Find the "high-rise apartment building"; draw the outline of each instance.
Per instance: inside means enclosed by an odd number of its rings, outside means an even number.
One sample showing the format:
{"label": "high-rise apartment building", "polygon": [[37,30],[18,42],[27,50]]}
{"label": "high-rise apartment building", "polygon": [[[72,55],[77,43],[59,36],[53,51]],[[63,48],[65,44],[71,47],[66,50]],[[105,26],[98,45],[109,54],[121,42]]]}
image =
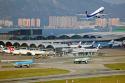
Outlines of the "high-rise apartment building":
{"label": "high-rise apartment building", "polygon": [[35,22],[36,22],[36,27],[40,27],[40,25],[41,23],[39,18],[37,18]]}
{"label": "high-rise apartment building", "polygon": [[18,26],[21,27],[40,27],[41,23],[39,18],[31,18],[33,19],[27,18],[19,18],[18,21]]}
{"label": "high-rise apartment building", "polygon": [[115,26],[119,25],[120,23],[120,19],[118,18],[110,18],[109,21],[110,25]]}
{"label": "high-rise apartment building", "polygon": [[55,27],[55,28],[59,27],[63,27],[67,28],[70,27],[68,28],[72,27],[75,27],[77,24],[77,17],[75,16],[49,16],[49,26],[51,27]]}
{"label": "high-rise apartment building", "polygon": [[5,27],[9,27],[13,26],[13,21],[9,20],[0,20],[0,26]]}
{"label": "high-rise apartment building", "polygon": [[106,27],[108,22],[106,18],[98,18],[98,20],[97,18],[95,22],[96,26],[102,27]]}

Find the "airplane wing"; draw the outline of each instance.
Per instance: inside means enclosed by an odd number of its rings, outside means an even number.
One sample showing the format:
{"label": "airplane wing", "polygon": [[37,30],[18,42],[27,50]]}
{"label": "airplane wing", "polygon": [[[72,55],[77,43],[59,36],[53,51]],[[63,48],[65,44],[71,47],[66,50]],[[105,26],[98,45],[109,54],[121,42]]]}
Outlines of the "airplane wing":
{"label": "airplane wing", "polygon": [[97,14],[97,15],[102,16],[109,15],[107,14],[99,14],[101,13]]}
{"label": "airplane wing", "polygon": [[85,18],[81,18],[79,19],[84,20],[95,19],[92,17],[88,17],[90,18],[86,17]]}
{"label": "airplane wing", "polygon": [[95,17],[100,18],[100,17],[108,15],[109,14],[103,14],[97,13],[99,14],[95,15]]}

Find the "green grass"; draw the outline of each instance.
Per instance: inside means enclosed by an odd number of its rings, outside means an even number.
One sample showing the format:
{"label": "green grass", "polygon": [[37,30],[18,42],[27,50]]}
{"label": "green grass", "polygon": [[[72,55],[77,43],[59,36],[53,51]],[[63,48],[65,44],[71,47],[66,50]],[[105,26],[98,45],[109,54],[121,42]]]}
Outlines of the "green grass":
{"label": "green grass", "polygon": [[13,64],[11,63],[2,63],[1,66],[1,68],[14,68]]}
{"label": "green grass", "polygon": [[113,64],[104,64],[104,66],[114,70],[125,70],[125,63],[117,63]]}
{"label": "green grass", "polygon": [[2,65],[1,68],[14,68],[14,66],[12,65]]}
{"label": "green grass", "polygon": [[[74,83],[125,83],[125,75],[117,75],[115,76],[108,76],[100,77],[86,78],[72,79],[68,80],[68,83],[72,83],[72,80],[74,80]],[[125,63],[116,63],[114,64],[107,64],[103,65],[114,70],[125,70]],[[38,82],[35,83],[66,83],[66,80],[54,80],[52,81]]]}
{"label": "green grass", "polygon": [[112,31],[116,32],[125,32],[125,27],[119,27],[119,28]]}
{"label": "green grass", "polygon": [[[72,80],[75,81],[73,83],[125,83],[125,75],[119,75],[117,76],[110,76],[100,77],[86,78],[73,79],[68,80],[68,83],[72,83]],[[55,80],[54,81],[50,81],[38,82],[34,82],[37,83],[66,83],[66,80]]]}
{"label": "green grass", "polygon": [[125,32],[125,30],[123,29],[116,29],[118,30],[114,30],[114,32]]}
{"label": "green grass", "polygon": [[17,78],[31,77],[36,76],[46,76],[51,75],[62,74],[69,73],[69,71],[67,70],[57,69],[51,68],[47,68],[49,69],[26,69],[12,70],[4,71],[0,71],[0,79],[4,79]]}

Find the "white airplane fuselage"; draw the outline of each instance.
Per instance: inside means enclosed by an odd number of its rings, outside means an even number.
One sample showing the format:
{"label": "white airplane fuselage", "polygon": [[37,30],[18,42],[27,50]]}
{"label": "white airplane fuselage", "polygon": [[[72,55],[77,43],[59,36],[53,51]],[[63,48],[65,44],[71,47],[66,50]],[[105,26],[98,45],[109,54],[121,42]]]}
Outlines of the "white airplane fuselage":
{"label": "white airplane fuselage", "polygon": [[81,48],[92,47],[95,42],[93,42],[90,44],[85,44],[87,43],[81,44],[81,42],[77,44],[74,44],[68,46],[71,48]]}
{"label": "white airplane fuselage", "polygon": [[95,48],[84,48],[86,47],[78,48],[73,48],[73,52],[77,53],[84,52],[94,53],[98,52],[100,45],[99,43],[98,46]]}
{"label": "white airplane fuselage", "polygon": [[[96,16],[96,17],[101,16],[101,14],[104,11],[104,7],[101,7],[98,9],[97,10],[90,14],[87,14],[87,11],[86,11],[87,18],[90,18],[90,17]],[[100,14],[100,15],[99,14]]]}

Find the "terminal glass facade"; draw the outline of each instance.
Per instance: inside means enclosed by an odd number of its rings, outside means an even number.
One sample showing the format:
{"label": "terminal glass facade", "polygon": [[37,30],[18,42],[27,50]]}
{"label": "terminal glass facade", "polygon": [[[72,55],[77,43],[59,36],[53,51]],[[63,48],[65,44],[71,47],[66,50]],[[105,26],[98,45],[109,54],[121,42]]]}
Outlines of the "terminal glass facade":
{"label": "terminal glass facade", "polygon": [[36,36],[42,36],[42,29],[35,29],[37,28],[33,29],[34,28],[30,29],[28,29],[24,28],[26,29],[12,28],[1,28],[0,31],[0,40],[28,40],[29,39],[34,40],[38,37]]}

